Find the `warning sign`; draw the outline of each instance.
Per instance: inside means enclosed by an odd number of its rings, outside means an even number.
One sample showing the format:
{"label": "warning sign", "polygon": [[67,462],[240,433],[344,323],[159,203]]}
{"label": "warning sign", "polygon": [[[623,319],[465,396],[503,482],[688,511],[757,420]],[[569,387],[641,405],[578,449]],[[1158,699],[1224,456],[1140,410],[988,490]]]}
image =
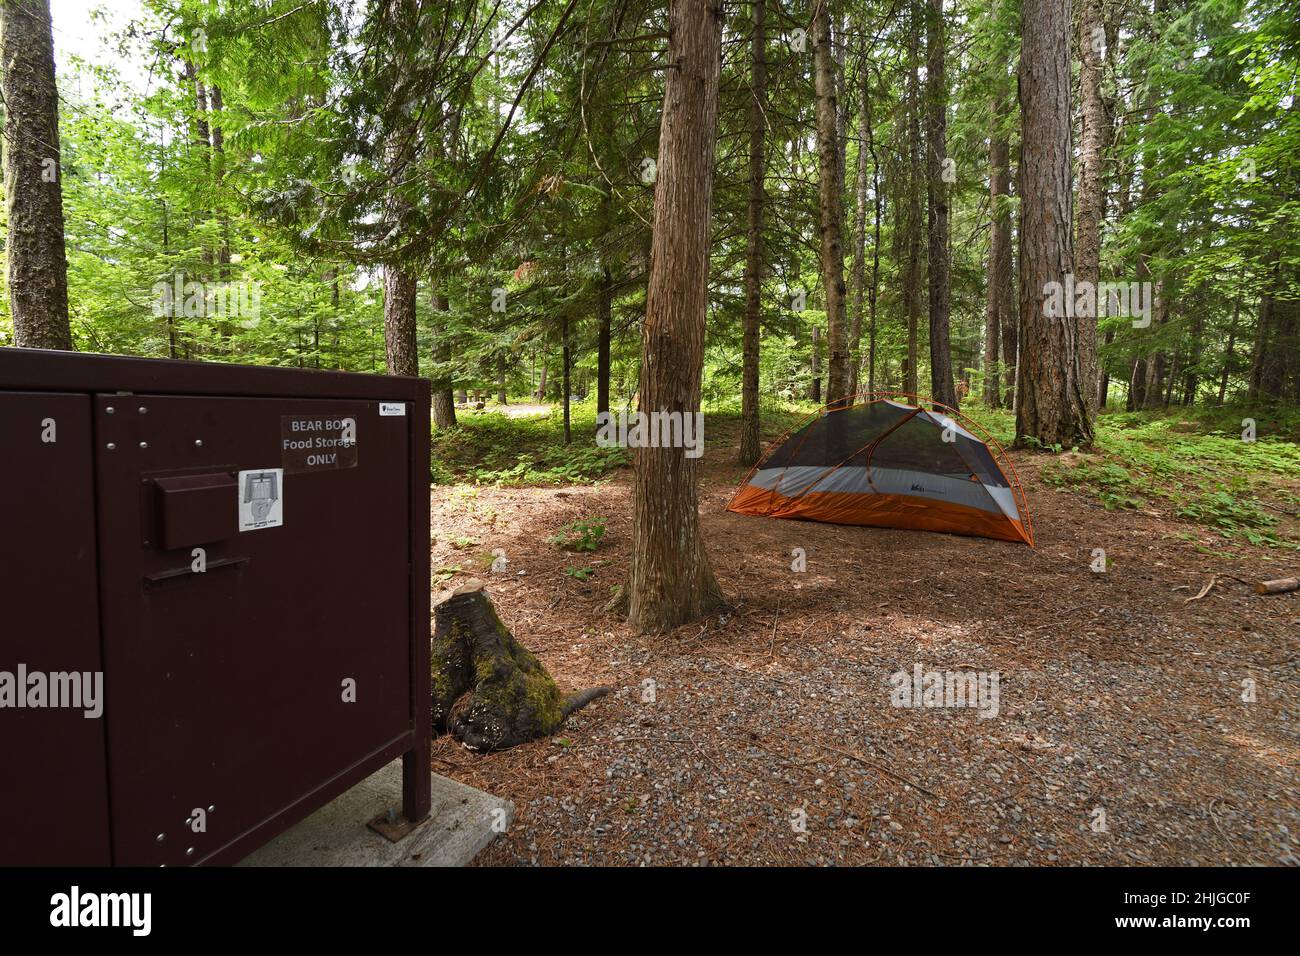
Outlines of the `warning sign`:
{"label": "warning sign", "polygon": [[283,526],[284,469],[241,470],[238,475],[239,509],[239,532]]}
{"label": "warning sign", "polygon": [[358,461],[357,423],[353,416],[281,416],[282,464],[286,472],[296,473],[357,467]]}

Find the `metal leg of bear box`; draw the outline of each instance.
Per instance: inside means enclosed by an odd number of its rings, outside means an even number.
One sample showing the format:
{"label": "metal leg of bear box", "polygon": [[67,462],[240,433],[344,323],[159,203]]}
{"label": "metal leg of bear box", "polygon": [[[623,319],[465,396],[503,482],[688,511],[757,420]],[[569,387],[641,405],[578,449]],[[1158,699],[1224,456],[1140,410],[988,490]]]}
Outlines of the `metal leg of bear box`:
{"label": "metal leg of bear box", "polygon": [[431,397],[425,390],[414,404],[411,422],[411,479],[409,483],[411,526],[411,656],[412,713],[414,717],[415,747],[403,755],[403,813],[408,823],[414,824],[429,817],[431,805],[431,703],[430,644],[431,591],[429,499],[430,449]]}

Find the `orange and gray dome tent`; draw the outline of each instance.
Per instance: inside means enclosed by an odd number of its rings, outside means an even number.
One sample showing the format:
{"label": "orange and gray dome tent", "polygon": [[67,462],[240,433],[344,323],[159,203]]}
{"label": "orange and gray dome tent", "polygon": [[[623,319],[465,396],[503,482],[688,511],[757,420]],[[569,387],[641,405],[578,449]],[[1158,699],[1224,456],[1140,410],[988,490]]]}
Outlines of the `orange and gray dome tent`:
{"label": "orange and gray dome tent", "polygon": [[1027,500],[1009,460],[996,441],[953,409],[930,400],[904,394],[879,392],[860,395],[822,407],[771,445],[734,495],[727,509],[741,514],[842,524],[937,531],[1034,544]]}

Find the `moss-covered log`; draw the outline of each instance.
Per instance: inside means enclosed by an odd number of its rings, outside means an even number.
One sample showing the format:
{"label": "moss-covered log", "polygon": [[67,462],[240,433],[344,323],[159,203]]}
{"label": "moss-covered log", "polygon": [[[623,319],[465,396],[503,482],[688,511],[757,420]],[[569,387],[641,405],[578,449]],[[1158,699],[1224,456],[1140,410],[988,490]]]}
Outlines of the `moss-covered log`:
{"label": "moss-covered log", "polygon": [[450,733],[472,749],[486,752],[504,749],[557,731],[567,716],[594,699],[609,692],[609,688],[596,688],[563,697],[553,679],[530,651],[517,642],[496,613],[480,582],[472,580],[459,588],[436,606],[431,653],[432,716],[435,733]]}

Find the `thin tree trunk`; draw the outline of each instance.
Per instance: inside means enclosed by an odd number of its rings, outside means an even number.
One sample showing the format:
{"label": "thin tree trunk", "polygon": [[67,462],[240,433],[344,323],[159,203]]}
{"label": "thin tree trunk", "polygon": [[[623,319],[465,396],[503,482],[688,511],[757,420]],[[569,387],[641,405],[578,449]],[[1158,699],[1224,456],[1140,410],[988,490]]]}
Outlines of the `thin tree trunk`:
{"label": "thin tree trunk", "polygon": [[1080,363],[1077,323],[1049,313],[1051,283],[1062,289],[1067,275],[1073,270],[1070,74],[1070,0],[1024,0],[1019,89],[1022,123],[1020,176],[1020,350],[1017,419],[1017,444],[1032,440],[1043,446],[1090,447],[1093,437],[1090,407]]}
{"label": "thin tree trunk", "polygon": [[[722,8],[704,0],[670,0],[668,61],[676,68],[666,71],[660,138],[640,383],[640,410],[694,416],[699,412],[708,288],[709,242],[721,55]],[[629,623],[644,631],[662,631],[693,620],[720,602],[720,593],[705,552],[699,529],[697,459],[686,457],[685,448],[637,448],[636,453],[631,569],[627,594]]]}
{"label": "thin tree trunk", "polygon": [[1146,358],[1139,356],[1132,360],[1129,385],[1129,395],[1126,404],[1126,411],[1136,411],[1144,407],[1145,403],[1146,379]]}
{"label": "thin tree trunk", "polygon": [[814,72],[816,95],[816,130],[819,167],[819,209],[821,270],[826,299],[828,358],[827,402],[834,402],[848,395],[849,378],[842,238],[842,204],[843,184],[837,130],[837,111],[834,63],[831,46],[829,0],[818,0],[813,14],[812,29]]}
{"label": "thin tree trunk", "polygon": [[[1099,379],[1097,405],[1098,409],[1103,409],[1107,406],[1110,377],[1108,369],[1099,362]],[[1113,329],[1108,329],[1105,334],[1104,339],[1105,346],[1110,346],[1114,339],[1115,334]]]}
{"label": "thin tree trunk", "polygon": [[1217,404],[1224,405],[1231,366],[1233,361],[1235,342],[1240,316],[1241,295],[1239,289],[1234,298],[1234,308],[1225,350],[1224,360],[1219,385]]}
{"label": "thin tree trunk", "polygon": [[[1162,406],[1164,390],[1166,365],[1166,355],[1158,349],[1148,355],[1145,366],[1146,378],[1144,388],[1144,408],[1156,408]],[[1153,290],[1154,306],[1150,331],[1154,335],[1166,321],[1167,307],[1163,280],[1159,279],[1154,282]]]}
{"label": "thin tree trunk", "polygon": [[931,382],[931,398],[956,409],[959,401],[954,384],[950,340],[950,301],[949,214],[947,185],[943,180],[944,163],[946,158],[946,125],[947,97],[942,0],[928,0],[926,20],[927,42],[926,116],[929,265],[929,339]]}
{"label": "thin tree trunk", "polygon": [[744,274],[745,310],[743,322],[742,405],[739,463],[746,466],[753,465],[758,459],[760,452],[759,378],[761,350],[761,289],[763,262],[762,235],[764,190],[766,66],[765,0],[754,0],[750,105],[749,114],[749,179],[746,265]]}
{"label": "thin tree trunk", "polygon": [[868,148],[872,161],[872,181],[874,214],[873,231],[873,263],[868,298],[869,321],[868,378],[868,391],[874,392],[876,387],[877,342],[877,311],[880,265],[880,240],[882,213],[882,193],[880,179],[880,165],[875,146],[873,122],[869,94],[864,99],[865,107],[864,115]]}
{"label": "thin tree trunk", "polygon": [[[1002,125],[1009,106],[1009,97],[1005,91],[1000,91],[991,101],[992,126],[989,149],[990,173],[990,243],[987,268],[986,309],[984,362],[984,403],[993,409],[1002,406],[1002,363],[998,358],[1005,339],[1004,324],[1014,325],[1019,318],[1005,310],[1008,303],[1007,292],[1011,285],[1011,216],[1007,200],[1010,188],[1009,145]],[[1010,355],[1006,364],[1009,369],[1011,360]]]}
{"label": "thin tree trunk", "polygon": [[450,366],[451,356],[451,342],[446,320],[438,317],[451,311],[448,298],[434,290],[432,294],[432,303],[435,316],[433,334],[432,371],[432,412],[435,427],[441,429],[454,428],[457,424]]}
{"label": "thin tree trunk", "polygon": [[566,312],[561,321],[561,333],[562,347],[561,351],[562,367],[562,390],[563,426],[564,442],[567,446],[571,442],[571,409],[570,405],[571,383],[571,355],[569,333],[569,318]]}
{"label": "thin tree trunk", "polygon": [[858,394],[861,366],[861,340],[864,321],[866,236],[867,164],[868,151],[865,142],[861,137],[869,125],[869,71],[865,57],[861,61],[862,76],[859,105],[860,131],[856,172],[854,211],[855,219],[852,237],[854,242],[852,272],[853,303],[850,336],[850,394]]}
{"label": "thin tree trunk", "polygon": [[919,380],[918,371],[919,349],[918,333],[921,308],[921,272],[922,268],[920,183],[922,172],[918,68],[920,64],[918,51],[920,23],[916,0],[912,0],[909,20],[907,60],[908,66],[905,99],[907,130],[907,175],[906,256],[903,280],[907,330],[907,349],[903,391],[913,395],[917,394]]}
{"label": "thin tree trunk", "polygon": [[[178,304],[173,300],[164,303],[169,350],[169,358],[174,359],[178,358],[178,347],[176,321],[177,310]],[[162,211],[161,224],[161,243],[162,251],[165,257],[170,257],[170,244],[169,211],[165,197],[161,202]]]}
{"label": "thin tree trunk", "polygon": [[597,344],[597,413],[609,411],[611,342],[612,320],[613,285],[610,268],[606,262],[602,268],[597,304],[598,337]]}
{"label": "thin tree trunk", "polygon": [[[213,119],[210,126],[211,148],[211,167],[214,186],[220,203],[223,190],[226,168],[224,145],[224,102],[220,86],[214,85],[208,90],[208,107]],[[215,254],[216,266],[215,274],[218,281],[225,282],[229,280],[231,271],[230,219],[223,205],[219,210],[220,240]],[[231,316],[223,316],[219,328],[220,352],[229,355],[232,351],[231,339],[234,331],[234,324]],[[320,360],[318,349],[316,362],[318,368]]]}
{"label": "thin tree trunk", "polygon": [[820,359],[821,345],[820,327],[813,325],[811,332],[811,359],[810,363],[811,377],[809,392],[809,398],[818,404],[822,404],[821,373]]}
{"label": "thin tree trunk", "polygon": [[[1018,236],[1012,234],[1016,224],[1009,217],[1007,237],[1007,267],[999,282],[1003,303],[999,311],[1001,321],[1003,366],[1005,370],[1006,385],[1005,406],[1014,410],[1018,403],[1019,348],[1020,344],[1016,273],[1013,258]],[[1010,184],[1014,184],[1016,176],[1009,171]]]}
{"label": "thin tree trunk", "polygon": [[1207,298],[1203,290],[1193,303],[1194,312],[1193,325],[1191,332],[1190,353],[1184,371],[1183,396],[1181,404],[1185,406],[1193,406],[1200,383],[1199,368],[1202,350],[1202,339],[1204,331],[1204,311],[1199,305]]}
{"label": "thin tree trunk", "polygon": [[[1163,370],[1163,357],[1155,350],[1139,359],[1134,371],[1132,410],[1159,407],[1161,399],[1161,381]],[[1146,208],[1156,197],[1157,166],[1158,154],[1150,140],[1143,138],[1141,147],[1142,181],[1138,208]],[[1152,284],[1152,306],[1151,325],[1141,334],[1144,340],[1152,340],[1163,321],[1164,303],[1161,279]],[[1159,85],[1149,79],[1145,85],[1142,109],[1145,124],[1151,124],[1158,111],[1158,104],[1163,92]],[[1152,281],[1151,261],[1154,253],[1150,239],[1139,243],[1137,259],[1137,278],[1140,283]],[[1167,5],[1166,0],[1154,0],[1153,7],[1154,17],[1148,21],[1147,33],[1151,42],[1158,42],[1162,19]]]}
{"label": "thin tree trunk", "polygon": [[1249,381],[1247,400],[1254,401],[1262,399],[1275,400],[1287,397],[1287,386],[1293,366],[1297,364],[1296,322],[1292,302],[1286,298],[1285,276],[1279,252],[1275,250],[1267,257],[1268,269],[1260,297],[1258,327]]}
{"label": "thin tree trunk", "polygon": [[4,68],[0,83],[4,109],[3,146],[7,228],[5,251],[10,308],[14,331],[14,345],[21,347],[69,350],[73,349],[68,310],[67,269],[61,189],[61,158],[50,8],[48,0],[0,0],[0,64]]}

